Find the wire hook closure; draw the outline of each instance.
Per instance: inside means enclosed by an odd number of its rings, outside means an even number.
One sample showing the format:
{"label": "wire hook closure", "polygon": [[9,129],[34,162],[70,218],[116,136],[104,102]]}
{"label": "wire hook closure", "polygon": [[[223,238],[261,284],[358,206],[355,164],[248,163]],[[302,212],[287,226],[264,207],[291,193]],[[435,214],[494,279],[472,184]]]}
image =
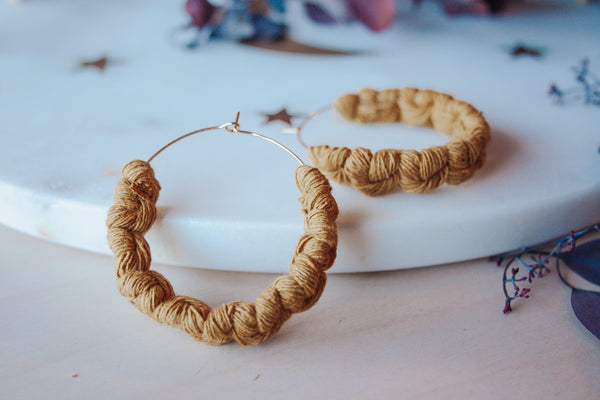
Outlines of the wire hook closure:
{"label": "wire hook closure", "polygon": [[190,132],[179,137],[166,144],[150,157],[147,162],[149,163],[166,149],[177,142],[195,134],[213,130],[223,129],[231,133],[237,133],[244,134],[256,137],[271,143],[275,145],[289,154],[301,165],[306,165],[294,152],[284,145],[271,138],[252,131],[242,130],[239,121],[240,113],[238,110],[235,121],[215,126],[211,126]]}
{"label": "wire hook closure", "polygon": [[236,118],[234,122],[230,122],[223,124],[218,127],[220,129],[224,129],[229,132],[232,133],[245,133],[247,132],[240,131],[240,125],[238,121],[239,121],[240,112],[238,111],[236,115]]}

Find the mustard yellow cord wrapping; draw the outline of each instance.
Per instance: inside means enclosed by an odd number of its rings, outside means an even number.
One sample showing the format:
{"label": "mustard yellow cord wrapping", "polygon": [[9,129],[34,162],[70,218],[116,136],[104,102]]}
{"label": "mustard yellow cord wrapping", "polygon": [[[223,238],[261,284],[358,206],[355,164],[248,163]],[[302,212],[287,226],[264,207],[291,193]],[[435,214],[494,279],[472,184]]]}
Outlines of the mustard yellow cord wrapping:
{"label": "mustard yellow cord wrapping", "polygon": [[299,199],[305,216],[304,233],[299,240],[289,268],[289,274],[278,278],[264,291],[259,295],[255,303],[237,301],[225,304],[213,309],[202,301],[185,296],[178,296],[167,279],[158,272],[150,270],[151,259],[150,250],[144,236],[156,220],[156,207],[160,186],[149,163],[137,159],[125,165],[115,189],[114,204],[109,210],[107,221],[109,246],[114,254],[114,264],[119,292],[141,311],[158,322],[181,329],[196,340],[215,345],[219,345],[235,340],[243,345],[259,344],[274,335],[291,315],[308,309],[319,299],[326,282],[326,271],[331,267],[336,257],[337,237],[336,221],[338,209],[327,180],[316,168],[301,166],[296,169],[296,181],[301,195]]}
{"label": "mustard yellow cord wrapping", "polygon": [[432,128],[451,137],[450,141],[443,146],[433,146],[422,151],[410,150],[388,149],[378,151],[374,154],[368,149],[360,147],[353,149],[345,147],[332,147],[325,145],[313,146],[309,147],[309,157],[312,163],[329,178],[339,183],[347,184],[370,196],[381,195],[398,189],[415,193],[423,193],[435,188],[446,182],[450,184],[459,184],[469,179],[485,162],[485,149],[490,139],[490,129],[481,112],[468,103],[455,99],[450,95],[429,90],[421,90],[413,88],[379,90],[363,89],[357,94],[347,94],[336,99],[334,106],[339,113],[348,120],[364,123],[381,122],[401,122],[411,125]]}

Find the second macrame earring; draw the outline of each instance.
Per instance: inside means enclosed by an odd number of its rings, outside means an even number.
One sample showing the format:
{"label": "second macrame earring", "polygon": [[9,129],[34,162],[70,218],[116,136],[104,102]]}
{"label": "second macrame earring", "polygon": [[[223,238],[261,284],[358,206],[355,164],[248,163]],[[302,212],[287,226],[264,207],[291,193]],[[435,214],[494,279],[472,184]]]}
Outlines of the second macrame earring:
{"label": "second macrame earring", "polygon": [[[484,164],[487,144],[490,140],[490,129],[481,112],[468,103],[455,99],[450,95],[430,90],[421,90],[413,88],[380,90],[362,89],[356,94],[347,94],[336,99],[333,106],[346,120],[364,123],[385,122],[401,122],[411,125],[432,128],[452,138],[444,146],[433,146],[420,151],[409,149],[386,149],[373,153],[365,148],[331,147],[327,145],[309,146],[308,152],[311,162],[329,178],[339,183],[347,184],[370,196],[376,196],[400,189],[408,192],[424,193],[445,183],[456,185],[468,180]],[[315,113],[302,123],[297,130],[301,142],[300,133],[306,123],[319,113]]]}
{"label": "second macrame earring", "polygon": [[[115,189],[114,204],[109,210],[107,220],[109,246],[114,254],[114,264],[119,292],[142,312],[157,321],[181,329],[196,340],[215,345],[223,344],[235,340],[243,345],[259,344],[274,335],[291,315],[311,308],[318,300],[325,286],[327,270],[331,267],[336,257],[337,239],[336,221],[338,209],[327,180],[318,169],[307,166],[289,149],[272,139],[253,132],[241,130],[237,121],[195,131],[178,138],[162,148],[147,161],[135,160],[126,164]],[[143,235],[152,227],[157,215],[156,208],[160,187],[150,163],[158,154],[177,141],[194,134],[217,129],[255,136],[273,143],[293,156],[301,164],[296,170],[296,180],[300,195],[300,204],[305,215],[304,232],[297,243],[289,268],[289,274],[278,278],[259,295],[255,303],[237,301],[225,304],[213,309],[202,301],[186,296],[176,295],[169,281],[161,274],[150,269],[151,263],[150,248]]]}

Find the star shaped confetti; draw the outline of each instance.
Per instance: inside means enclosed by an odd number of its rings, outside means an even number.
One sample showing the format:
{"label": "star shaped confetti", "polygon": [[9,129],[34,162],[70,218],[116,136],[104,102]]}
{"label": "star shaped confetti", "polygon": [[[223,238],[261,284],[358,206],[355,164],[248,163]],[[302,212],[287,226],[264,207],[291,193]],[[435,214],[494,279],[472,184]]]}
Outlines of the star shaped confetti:
{"label": "star shaped confetti", "polygon": [[263,113],[263,115],[268,119],[263,123],[266,124],[276,121],[279,121],[284,123],[290,126],[292,126],[292,119],[299,116],[295,115],[289,114],[285,107],[281,109],[281,110],[273,114]]}
{"label": "star shaped confetti", "polygon": [[103,57],[93,60],[83,61],[78,64],[82,68],[95,68],[98,70],[103,72],[107,67],[110,64],[112,64],[112,60],[111,60],[107,57],[103,56]]}
{"label": "star shaped confetti", "polygon": [[522,44],[517,44],[511,48],[509,54],[514,57],[526,56],[530,56],[535,58],[543,56],[543,52],[541,49],[532,47]]}

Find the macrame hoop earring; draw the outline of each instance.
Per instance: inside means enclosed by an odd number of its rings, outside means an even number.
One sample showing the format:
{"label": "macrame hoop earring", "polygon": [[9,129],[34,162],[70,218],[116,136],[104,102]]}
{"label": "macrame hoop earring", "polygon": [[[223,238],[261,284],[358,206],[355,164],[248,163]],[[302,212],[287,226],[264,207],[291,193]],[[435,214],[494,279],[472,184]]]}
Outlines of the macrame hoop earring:
{"label": "macrame hoop earring", "polygon": [[300,124],[296,131],[300,143],[307,148],[310,161],[330,179],[338,183],[347,184],[370,196],[376,196],[400,189],[411,193],[423,193],[438,187],[445,182],[456,185],[468,180],[485,162],[485,149],[490,139],[490,129],[481,112],[468,103],[455,99],[450,95],[430,90],[407,88],[378,91],[367,88],[361,90],[356,94],[346,94],[336,99],[333,106],[345,119],[362,123],[385,122],[402,122],[409,125],[429,127],[452,138],[444,146],[433,146],[421,151],[409,149],[386,149],[375,152],[365,148],[331,147],[327,145],[306,146],[301,137],[301,131],[310,120],[331,107],[327,107],[312,114]]}
{"label": "macrame hoop earring", "polygon": [[[181,329],[196,340],[215,345],[220,345],[235,340],[242,345],[259,344],[274,335],[291,315],[308,309],[317,302],[325,286],[327,270],[331,267],[336,257],[337,235],[336,221],[338,209],[327,180],[318,169],[307,166],[291,150],[272,139],[253,132],[241,130],[236,117],[236,121],[191,132],[174,140],[162,148],[147,161],[135,160],[128,163],[122,168],[122,176],[115,187],[114,204],[109,210],[107,220],[109,246],[114,254],[114,264],[119,292],[141,311],[158,322]],[[160,187],[150,163],[157,155],[177,141],[194,134],[217,129],[254,136],[273,143],[293,156],[300,164],[295,173],[304,218],[304,233],[299,239],[289,267],[289,274],[278,278],[259,295],[255,303],[240,301],[225,304],[213,309],[202,301],[190,297],[176,295],[169,281],[160,273],[150,270],[151,260],[150,248],[144,236],[156,219],[156,203],[159,195]]]}

